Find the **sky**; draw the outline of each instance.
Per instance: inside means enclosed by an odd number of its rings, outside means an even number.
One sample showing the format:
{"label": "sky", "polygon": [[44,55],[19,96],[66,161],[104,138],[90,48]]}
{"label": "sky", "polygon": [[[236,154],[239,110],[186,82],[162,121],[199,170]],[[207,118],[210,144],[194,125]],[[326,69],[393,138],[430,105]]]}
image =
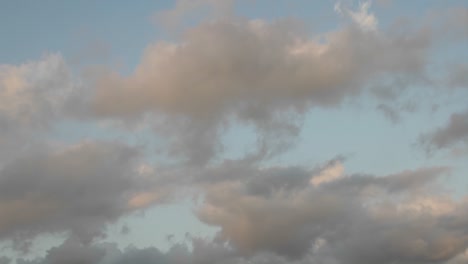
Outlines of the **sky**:
{"label": "sky", "polygon": [[250,0],[28,1],[0,1],[0,264],[389,264],[468,264],[468,2],[464,0],[285,1]]}

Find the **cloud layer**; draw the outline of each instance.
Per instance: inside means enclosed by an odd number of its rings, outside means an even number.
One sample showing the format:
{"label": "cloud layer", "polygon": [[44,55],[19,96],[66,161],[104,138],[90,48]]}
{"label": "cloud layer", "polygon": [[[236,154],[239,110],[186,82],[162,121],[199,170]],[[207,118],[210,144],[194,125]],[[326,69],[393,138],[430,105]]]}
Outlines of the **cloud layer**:
{"label": "cloud layer", "polygon": [[338,167],[338,161],[334,160],[316,169],[308,170],[299,168],[275,167],[264,169],[249,168],[250,174],[235,178],[225,177],[221,180],[202,184],[206,197],[203,203],[197,210],[197,214],[204,223],[222,228],[214,240],[187,238],[186,244],[175,244],[167,253],[154,248],[141,249],[131,248],[122,250],[111,244],[98,244],[88,245],[72,238],[60,246],[49,250],[44,260],[37,260],[33,263],[94,263],[98,264],[135,263],[231,263],[235,264],[248,263],[338,263],[462,263],[466,257],[466,249],[468,245],[468,215],[466,199],[454,199],[439,189],[440,181],[449,170],[442,167],[423,168],[380,177],[368,175],[346,175],[316,186],[306,183]]}
{"label": "cloud layer", "polygon": [[[376,264],[411,264],[418,263],[459,264],[468,262],[468,199],[465,192],[456,196],[446,189],[446,180],[456,169],[450,164],[438,166],[435,162],[394,173],[371,174],[347,172],[349,157],[334,153],[337,157],[327,161],[317,160],[313,154],[321,149],[308,150],[314,163],[293,165],[272,162],[299,140],[302,123],[311,111],[337,109],[352,101],[382,111],[396,126],[404,113],[417,112],[417,102],[427,108],[444,103],[439,97],[425,103],[429,96],[417,98],[422,102],[405,101],[411,94],[431,93],[466,95],[466,64],[452,64],[444,72],[447,76],[431,77],[431,67],[438,61],[434,54],[443,37],[460,34],[460,25],[445,35],[430,26],[402,20],[387,27],[370,10],[370,2],[362,2],[356,10],[339,3],[334,8],[344,22],[335,29],[322,33],[310,33],[299,19],[266,20],[237,17],[232,13],[233,1],[179,1],[174,10],[161,13],[157,16],[179,32],[171,41],[156,41],[145,48],[140,61],[130,73],[120,72],[110,67],[91,67],[82,75],[76,73],[59,53],[46,54],[41,59],[18,65],[0,64],[0,242],[11,242],[18,255],[26,256],[33,239],[45,234],[61,234],[66,239],[36,259],[17,258],[17,264],[287,264]],[[214,237],[197,237],[187,234],[184,241],[175,243],[166,251],[154,247],[121,249],[117,244],[103,242],[110,224],[163,203],[193,199],[194,215],[204,224],[217,230]],[[468,147],[468,112],[463,110],[452,114],[444,126],[420,132],[419,142],[431,151]],[[252,128],[254,141],[248,150],[230,160],[223,155],[223,138],[228,131],[238,132],[245,127]],[[182,26],[185,14],[206,7],[213,9],[211,18],[189,27]],[[70,123],[77,125],[81,139],[56,137]],[[156,151],[151,144],[135,144],[134,134],[158,143]],[[447,24],[463,21],[467,9],[459,9]],[[13,264],[13,260],[0,256],[0,264]],[[113,137],[114,128],[123,136]],[[92,124],[90,129],[83,127],[87,121]],[[446,38],[457,43],[460,38]],[[382,160],[388,159],[382,150]]]}

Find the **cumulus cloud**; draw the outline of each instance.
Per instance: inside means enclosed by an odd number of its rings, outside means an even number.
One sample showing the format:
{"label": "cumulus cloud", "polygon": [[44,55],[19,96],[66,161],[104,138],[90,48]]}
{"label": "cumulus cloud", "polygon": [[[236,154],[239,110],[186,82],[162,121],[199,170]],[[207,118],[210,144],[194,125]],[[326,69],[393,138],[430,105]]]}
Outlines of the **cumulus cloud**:
{"label": "cumulus cloud", "polygon": [[[147,46],[136,69],[127,75],[108,69],[92,70],[91,78],[78,85],[60,54],[50,54],[37,61],[18,65],[0,65],[0,241],[15,241],[27,246],[30,239],[42,234],[67,233],[64,243],[50,249],[43,258],[32,260],[17,259],[17,264],[157,264],[292,264],[320,263],[325,264],[407,264],[418,263],[459,264],[467,261],[468,227],[467,198],[455,199],[440,189],[440,179],[451,171],[446,167],[427,167],[383,176],[346,174],[344,157],[339,157],[314,167],[272,165],[265,160],[291,147],[300,132],[303,119],[310,109],[335,107],[370,90],[380,100],[376,108],[396,123],[400,118],[400,111],[412,111],[411,104],[406,105],[398,100],[403,89],[396,85],[424,78],[433,35],[427,28],[398,30],[381,28],[368,2],[362,2],[356,11],[337,3],[334,10],[346,18],[347,23],[333,31],[313,35],[304,31],[300,22],[292,20],[250,20],[231,16],[219,17],[185,30],[172,42],[159,41]],[[114,244],[98,242],[105,234],[106,226],[129,214],[180,195],[186,198],[195,194],[200,196],[194,213],[202,222],[219,230],[213,239],[188,237],[186,243],[176,244],[166,252],[154,247],[120,249]],[[162,147],[171,157],[172,166],[155,166],[141,148],[117,141],[85,141],[63,146],[52,145],[44,135],[62,118],[74,121],[80,117],[95,122],[106,120],[151,126],[167,145]],[[422,142],[433,148],[443,149],[466,143],[468,136],[468,112],[454,113],[446,126],[422,136]],[[255,128],[256,149],[235,160],[223,160],[221,139],[225,131],[239,124]],[[178,1],[174,9],[158,15],[170,26],[176,27],[187,14],[206,7],[229,12],[232,1],[197,0],[193,1]],[[451,73],[447,86],[466,87],[465,65],[459,65]],[[9,264],[12,260],[0,257],[0,264]],[[129,232],[125,225],[121,233]]]}
{"label": "cumulus cloud", "polygon": [[23,263],[47,264],[76,263],[105,264],[142,263],[241,264],[292,263],[296,264],[315,263],[338,264],[389,263],[463,263],[468,245],[466,199],[456,200],[443,192],[435,190],[439,185],[438,179],[449,171],[445,167],[422,168],[379,177],[368,175],[349,175],[315,186],[306,183],[315,177],[319,177],[338,167],[338,159],[314,169],[279,167],[249,169],[252,173],[243,177],[230,177],[230,168],[216,168],[228,172],[219,181],[203,181],[205,200],[196,213],[206,223],[221,228],[214,240],[187,237],[187,243],[177,244],[165,252],[153,247],[139,249],[132,247],[122,250],[110,243],[84,244],[78,239],[68,239],[63,245],[50,249],[45,258]]}
{"label": "cumulus cloud", "polygon": [[55,117],[64,102],[67,95],[71,91],[70,76],[66,64],[61,56],[57,54],[51,54],[44,57],[42,60],[23,64],[18,66],[6,65],[0,65],[0,91],[1,95],[0,100],[0,110],[5,123],[9,120],[13,120],[22,125],[40,126],[47,122],[47,119]]}
{"label": "cumulus cloud", "polygon": [[141,150],[120,143],[106,142],[85,142],[58,150],[54,149],[32,149],[31,153],[14,160],[2,167],[0,173],[0,239],[25,240],[44,233],[69,232],[84,241],[90,241],[95,237],[103,236],[105,225],[132,211],[146,206],[150,203],[136,204],[132,201],[148,189],[149,183],[136,172],[136,166]]}
{"label": "cumulus cloud", "polygon": [[[398,260],[402,263],[437,261],[445,261],[464,251],[468,244],[464,229],[460,225],[456,228],[452,225],[458,221],[466,221],[463,209],[465,204],[432,192],[435,180],[445,173],[448,169],[435,167],[403,172],[383,177],[356,175],[338,178],[316,185],[299,184],[294,187],[286,185],[272,185],[264,191],[259,192],[255,178],[264,177],[262,172],[247,180],[231,180],[217,183],[207,187],[205,204],[197,211],[200,219],[207,224],[220,227],[218,239],[229,242],[243,256],[251,257],[261,252],[272,252],[291,261],[305,259],[318,244],[327,245],[337,263],[393,263]],[[294,170],[279,175],[276,170],[266,172],[275,182],[275,174],[284,180],[309,177],[305,180],[321,179],[341,166],[333,163],[318,172]]]}
{"label": "cumulus cloud", "polygon": [[[172,153],[179,157],[184,157],[199,163],[208,162],[221,148],[218,136],[233,121],[255,126],[261,135],[264,127],[293,127],[297,124],[288,122],[290,116],[300,116],[312,107],[335,107],[348,98],[360,94],[367,84],[379,77],[391,75],[418,77],[424,72],[427,50],[430,45],[430,31],[418,30],[402,33],[362,30],[360,24],[353,23],[338,30],[314,36],[302,33],[296,22],[231,19],[221,19],[210,22],[205,22],[186,31],[178,43],[158,42],[147,47],[138,66],[132,74],[125,76],[113,71],[102,73],[96,78],[96,94],[91,103],[95,115],[101,118],[124,120],[136,120],[147,114],[155,115],[154,120],[162,120],[155,130],[172,140]],[[367,13],[367,7],[363,6],[359,12]]]}
{"label": "cumulus cloud", "polygon": [[33,61],[16,66],[17,65],[0,64],[0,165],[4,160],[15,156],[14,154],[22,150],[22,147],[41,137],[41,132],[47,131],[63,113],[65,108],[66,103],[75,89],[76,85],[73,81],[71,74],[63,58],[60,54],[50,54],[37,61]]}

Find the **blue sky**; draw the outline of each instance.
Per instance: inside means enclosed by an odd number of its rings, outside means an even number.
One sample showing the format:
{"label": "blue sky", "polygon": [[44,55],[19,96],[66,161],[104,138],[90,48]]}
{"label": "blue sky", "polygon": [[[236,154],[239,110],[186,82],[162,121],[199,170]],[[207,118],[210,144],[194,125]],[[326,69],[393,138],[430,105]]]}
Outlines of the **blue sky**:
{"label": "blue sky", "polygon": [[[94,264],[143,263],[234,263],[321,263],[325,264],[410,262],[458,264],[468,260],[468,240],[466,236],[468,197],[468,5],[466,1],[398,1],[394,0],[352,1],[181,0],[175,1],[49,1],[0,1],[0,229],[0,264],[46,264],[85,263]],[[448,221],[461,223],[455,229]]]}

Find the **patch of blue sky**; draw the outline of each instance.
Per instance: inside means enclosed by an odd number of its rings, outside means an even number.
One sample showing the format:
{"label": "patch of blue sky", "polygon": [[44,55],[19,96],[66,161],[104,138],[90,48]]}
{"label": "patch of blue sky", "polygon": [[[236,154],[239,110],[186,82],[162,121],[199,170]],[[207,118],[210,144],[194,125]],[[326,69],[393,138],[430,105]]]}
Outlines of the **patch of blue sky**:
{"label": "patch of blue sky", "polygon": [[[141,248],[155,246],[162,250],[166,250],[175,243],[180,243],[187,242],[187,236],[198,237],[211,237],[216,233],[217,229],[204,224],[197,219],[194,213],[194,203],[190,200],[186,200],[176,204],[171,204],[159,205],[141,212],[137,212],[121,219],[108,228],[108,237],[103,241],[116,242],[122,248],[132,245]],[[127,226],[129,230],[128,234],[122,234],[122,226]]]}
{"label": "patch of blue sky", "polygon": [[[266,0],[259,0],[257,1],[239,1],[235,8],[236,14],[249,19],[256,19],[260,18],[268,21],[272,21],[286,19],[291,19],[302,22],[306,28],[304,28],[314,32],[326,32],[335,28],[336,28],[339,16],[333,11],[334,1],[314,1],[314,2],[305,0],[291,1],[282,0],[273,2]],[[264,7],[268,5],[268,9]]]}
{"label": "patch of blue sky", "polygon": [[0,36],[7,36],[0,43],[0,63],[6,63],[17,64],[37,58],[48,52],[61,52],[67,59],[79,55],[88,44],[97,40],[109,44],[111,55],[118,62],[129,69],[133,68],[138,62],[142,51],[148,43],[162,35],[152,21],[155,10],[163,10],[172,6],[172,1],[153,1],[147,0],[130,2],[121,0],[113,1],[60,1],[47,0],[43,1],[3,1],[0,10]]}

